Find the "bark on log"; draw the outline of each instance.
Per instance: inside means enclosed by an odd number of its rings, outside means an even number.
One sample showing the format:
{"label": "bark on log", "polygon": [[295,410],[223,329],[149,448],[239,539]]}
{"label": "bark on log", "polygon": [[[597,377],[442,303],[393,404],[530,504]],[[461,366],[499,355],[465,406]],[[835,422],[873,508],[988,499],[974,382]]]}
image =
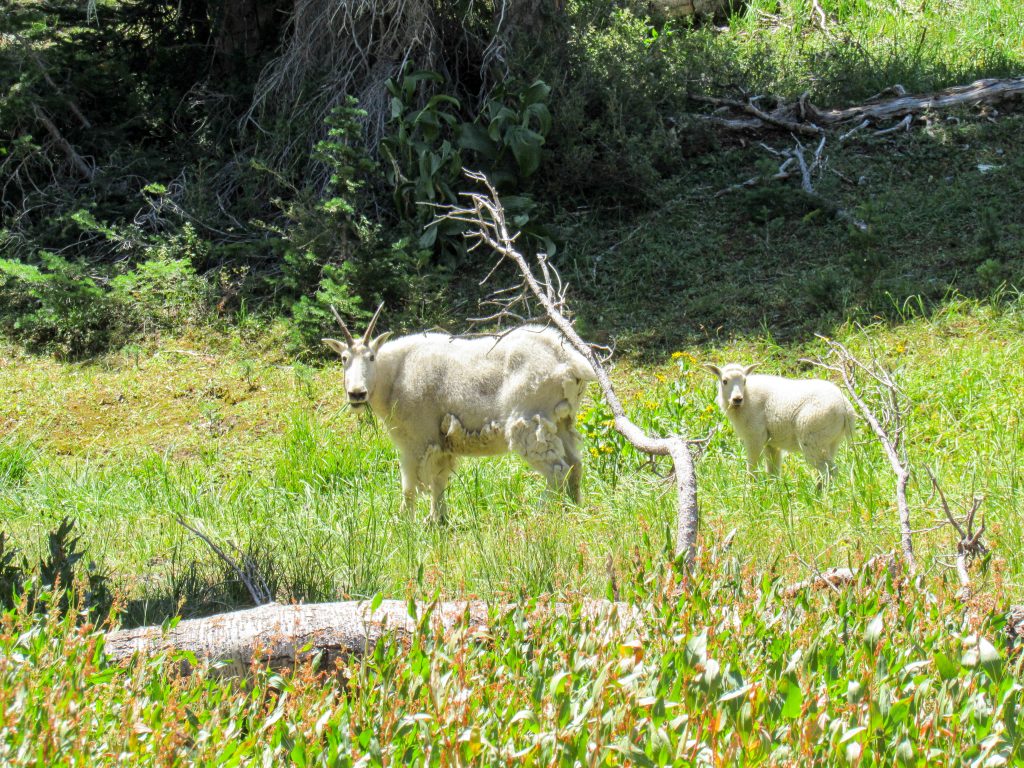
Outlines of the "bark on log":
{"label": "bark on log", "polygon": [[[1005,79],[982,79],[966,85],[956,86],[931,94],[907,95],[899,85],[882,93],[896,93],[892,98],[874,98],[865,103],[844,108],[824,109],[817,107],[804,97],[794,103],[781,103],[771,111],[761,108],[753,99],[746,101],[695,94],[688,96],[692,100],[718,107],[714,114],[693,116],[698,119],[729,130],[744,131],[761,131],[776,129],[816,136],[825,128],[834,128],[856,122],[861,127],[902,119],[898,125],[878,132],[879,136],[910,125],[906,122],[911,116],[927,111],[998,103],[1010,99],[1024,97],[1024,77]],[[843,135],[844,139],[851,135],[852,131]]]}
{"label": "bark on log", "polygon": [[[146,656],[169,651],[190,651],[200,663],[221,662],[220,674],[245,675],[255,661],[279,669],[319,657],[326,662],[367,653],[385,636],[404,642],[414,634],[418,621],[409,615],[409,602],[385,599],[374,611],[368,601],[355,601],[300,605],[270,604],[251,609],[182,621],[166,632],[159,626],[113,631],[104,636],[107,655],[123,664],[137,655]],[[491,613],[501,616],[521,606],[507,604],[491,606],[482,601],[456,601],[434,604],[429,619],[433,627],[447,632],[465,621],[471,630],[487,629]],[[610,630],[625,632],[637,624],[639,610],[630,604],[590,599],[577,606],[581,615],[606,622]],[[533,616],[571,615],[576,607],[566,603],[538,603]],[[417,618],[424,616],[426,603],[416,603]],[[180,671],[187,674],[193,670],[186,662]]]}
{"label": "bark on log", "polygon": [[863,104],[840,109],[818,109],[808,102],[802,102],[811,122],[833,125],[869,119],[874,122],[886,121],[929,110],[950,108],[960,106],[972,106],[982,103],[994,103],[1015,97],[1024,96],[1024,77],[1008,79],[982,79],[966,85],[952,87],[930,95],[916,96],[902,96],[881,101],[871,104]]}
{"label": "bark on log", "polygon": [[807,589],[814,589],[818,590],[828,588],[834,589],[851,584],[857,579],[858,574],[866,569],[878,570],[881,565],[892,567],[893,558],[891,554],[885,554],[870,558],[858,568],[840,567],[832,567],[817,573],[811,578],[794,583],[785,587],[781,594],[785,597],[790,598]]}

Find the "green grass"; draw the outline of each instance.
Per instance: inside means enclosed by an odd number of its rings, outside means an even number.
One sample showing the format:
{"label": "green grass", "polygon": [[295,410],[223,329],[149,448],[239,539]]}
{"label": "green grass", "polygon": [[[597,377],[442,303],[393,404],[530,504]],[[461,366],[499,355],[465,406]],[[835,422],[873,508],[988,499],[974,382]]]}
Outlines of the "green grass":
{"label": "green grass", "polygon": [[827,17],[825,33],[821,30],[817,14],[810,1],[778,2],[771,0],[751,0],[733,19],[717,45],[734,46],[733,56],[741,60],[752,78],[746,85],[792,98],[809,91],[815,101],[841,105],[862,100],[898,83],[916,93],[987,77],[1019,76],[1024,69],[1024,9],[1012,0],[960,0],[956,2],[903,3],[898,0],[822,0],[819,5]]}
{"label": "green grass", "polygon": [[[408,593],[509,599],[546,593],[603,596],[612,582],[634,579],[635,563],[659,558],[674,529],[674,492],[609,426],[609,414],[600,400],[588,400],[579,419],[588,454],[584,501],[579,507],[546,495],[542,480],[515,456],[464,461],[449,487],[450,521],[445,527],[427,524],[425,497],[413,518],[401,512],[396,455],[379,424],[338,407],[341,376],[337,364],[298,375],[286,365],[255,364],[248,373],[247,398],[233,396],[240,359],[251,351],[212,337],[208,351],[186,356],[170,353],[183,343],[171,340],[157,346],[140,365],[114,358],[89,366],[68,366],[25,356],[0,370],[0,387],[15,394],[0,411],[0,420],[20,420],[1,453],[9,480],[0,487],[0,518],[17,546],[32,554],[42,545],[44,533],[65,516],[76,518],[85,550],[130,600],[130,621],[157,620],[175,609],[205,612],[245,601],[245,593],[212,560],[204,545],[175,522],[179,517],[260,562],[280,599],[322,600]],[[701,435],[720,425],[698,467],[702,541],[706,544],[738,529],[734,552],[746,568],[800,578],[809,568],[854,562],[897,547],[892,473],[877,442],[864,424],[840,456],[838,473],[829,489],[818,491],[813,473],[797,455],[787,458],[780,478],[747,476],[741,445],[713,404],[714,383],[696,364],[702,359],[761,361],[765,370],[800,376],[815,375],[801,359],[824,351],[818,340],[788,344],[751,338],[677,351],[653,365],[620,364],[613,374],[635,419],[653,431]],[[994,301],[951,300],[931,315],[907,311],[903,323],[843,327],[835,334],[857,352],[894,368],[908,400],[907,441],[915,472],[910,489],[914,528],[931,528],[940,510],[924,469],[933,469],[957,505],[980,493],[995,558],[978,579],[984,590],[1013,598],[1024,596],[1024,561],[1014,543],[1021,534],[1022,386],[1024,301],[1006,298]],[[949,578],[950,530],[918,534],[917,545],[929,578]],[[181,398],[198,374],[206,382],[203,396]],[[46,370],[49,389],[43,400],[26,383],[39,381]]]}

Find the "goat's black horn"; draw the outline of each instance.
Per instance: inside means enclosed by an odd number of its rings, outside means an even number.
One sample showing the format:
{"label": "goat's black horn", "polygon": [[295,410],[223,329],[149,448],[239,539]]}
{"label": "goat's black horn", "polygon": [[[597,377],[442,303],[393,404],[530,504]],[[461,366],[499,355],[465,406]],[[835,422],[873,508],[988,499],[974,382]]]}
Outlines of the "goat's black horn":
{"label": "goat's black horn", "polygon": [[369,323],[364,334],[363,341],[364,344],[369,343],[373,331],[381,312],[384,307],[384,302],[381,302]]}
{"label": "goat's black horn", "polygon": [[330,308],[341,328],[349,345],[354,345],[354,339],[335,307],[331,304]]}

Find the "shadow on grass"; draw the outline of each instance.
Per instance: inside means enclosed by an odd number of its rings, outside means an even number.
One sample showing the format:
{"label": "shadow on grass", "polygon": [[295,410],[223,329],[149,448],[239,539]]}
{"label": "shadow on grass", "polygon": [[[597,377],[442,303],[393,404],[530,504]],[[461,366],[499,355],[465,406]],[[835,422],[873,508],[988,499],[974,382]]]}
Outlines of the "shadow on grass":
{"label": "shadow on grass", "polygon": [[[985,299],[1008,287],[1024,285],[1024,226],[1019,215],[1024,203],[1024,155],[1018,148],[1024,135],[1024,114],[1009,114],[991,122],[973,113],[947,117],[914,132],[826,145],[826,169],[816,180],[816,192],[866,220],[870,230],[863,234],[820,209],[800,191],[798,179],[775,181],[716,197],[717,191],[777,167],[777,161],[759,147],[737,146],[695,159],[689,172],[665,182],[658,210],[614,221],[604,212],[566,222],[567,246],[559,258],[559,268],[571,284],[584,335],[595,340],[616,339],[620,353],[653,359],[680,347],[760,334],[787,343],[830,331],[846,322],[879,319],[898,322],[909,314],[930,313],[952,294]],[[768,140],[777,149],[792,145],[792,139],[777,135]]]}

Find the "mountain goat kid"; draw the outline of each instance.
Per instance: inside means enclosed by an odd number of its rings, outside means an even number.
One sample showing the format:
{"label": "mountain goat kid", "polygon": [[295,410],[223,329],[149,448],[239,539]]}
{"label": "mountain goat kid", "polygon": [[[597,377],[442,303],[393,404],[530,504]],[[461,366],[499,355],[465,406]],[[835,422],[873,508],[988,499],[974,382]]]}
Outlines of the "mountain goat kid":
{"label": "mountain goat kid", "polygon": [[371,338],[383,305],[380,305],[361,338],[355,340],[335,310],[335,314],[346,340],[323,339],[324,343],[342,357],[348,403],[357,410],[367,406],[384,423],[399,454],[404,510],[413,511],[418,490],[430,491],[432,520],[443,523],[446,513],[444,490],[460,456],[496,455],[511,451],[519,454],[556,489],[565,489],[573,500],[578,502],[582,472],[575,421],[580,401],[588,383],[597,379],[592,368],[554,329],[528,325],[497,336],[459,338],[441,333],[419,333],[387,341],[390,332]]}
{"label": "mountain goat kid", "polygon": [[763,452],[766,456],[769,469],[774,475],[780,471],[781,451],[799,451],[823,479],[831,473],[836,452],[844,438],[852,437],[856,416],[852,406],[836,385],[821,379],[794,380],[772,375],[750,375],[757,364],[746,366],[731,363],[722,368],[706,363],[703,367],[718,378],[718,404],[745,445],[748,467],[752,472],[757,466]]}

